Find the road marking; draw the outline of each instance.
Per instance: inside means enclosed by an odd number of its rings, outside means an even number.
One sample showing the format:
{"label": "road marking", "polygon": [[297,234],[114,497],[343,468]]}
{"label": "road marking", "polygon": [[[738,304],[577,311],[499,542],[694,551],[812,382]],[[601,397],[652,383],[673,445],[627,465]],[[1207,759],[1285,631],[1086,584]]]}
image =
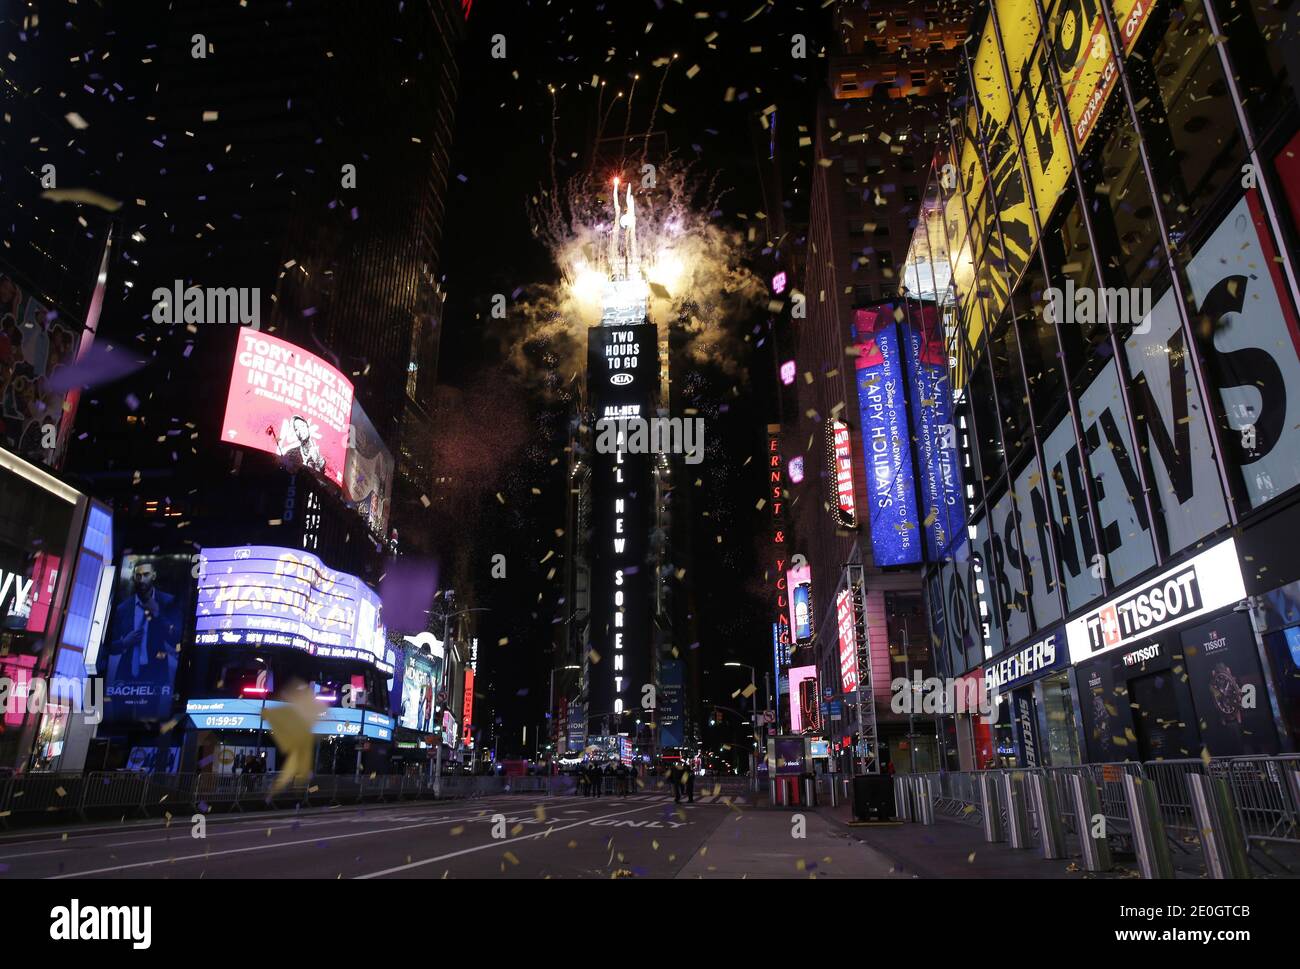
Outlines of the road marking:
{"label": "road marking", "polygon": [[417,824],[330,836],[323,838],[319,836],[295,841],[264,844],[147,861],[49,876],[47,880],[60,880],[186,861],[211,858],[254,851],[263,851],[318,843],[322,840],[332,842],[373,835],[391,833],[441,824],[455,823],[459,819],[451,818],[432,821]]}
{"label": "road marking", "polygon": [[632,814],[649,809],[653,805],[646,805],[629,810],[606,815],[598,819],[584,819],[559,827],[549,827],[546,831],[505,839],[498,840],[481,845],[453,852],[364,875],[355,876],[359,881],[382,877],[391,874],[416,868],[479,851],[496,848],[524,840],[531,840],[587,824],[592,820],[598,820]]}

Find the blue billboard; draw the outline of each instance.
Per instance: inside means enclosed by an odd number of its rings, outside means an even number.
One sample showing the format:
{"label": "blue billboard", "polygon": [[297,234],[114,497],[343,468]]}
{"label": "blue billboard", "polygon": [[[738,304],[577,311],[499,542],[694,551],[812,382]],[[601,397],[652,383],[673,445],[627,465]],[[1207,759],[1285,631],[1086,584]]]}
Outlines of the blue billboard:
{"label": "blue billboard", "polygon": [[912,439],[915,443],[922,506],[920,519],[927,559],[932,562],[940,561],[965,524],[964,502],[956,430],[953,423],[951,385],[949,379],[947,353],[938,324],[937,309],[932,305],[909,304],[912,319],[905,329],[905,352]]}
{"label": "blue billboard", "polygon": [[907,384],[903,371],[899,328],[894,319],[894,305],[887,305],[855,310],[854,336],[858,352],[855,362],[874,563],[878,566],[895,566],[921,563],[922,554],[907,406]]}
{"label": "blue billboard", "polygon": [[683,664],[681,660],[662,660],[660,666],[657,720],[660,732],[660,748],[680,747],[685,745],[683,690]]}

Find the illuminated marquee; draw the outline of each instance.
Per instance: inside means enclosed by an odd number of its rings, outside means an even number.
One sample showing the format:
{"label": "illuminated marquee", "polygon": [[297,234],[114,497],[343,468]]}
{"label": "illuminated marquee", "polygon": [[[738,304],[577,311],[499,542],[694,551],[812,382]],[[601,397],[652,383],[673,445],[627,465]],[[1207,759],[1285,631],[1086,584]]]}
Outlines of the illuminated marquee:
{"label": "illuminated marquee", "polygon": [[834,491],[832,509],[833,518],[841,528],[852,529],[857,528],[857,519],[850,430],[844,422],[829,418],[826,423],[828,478],[833,484]]}

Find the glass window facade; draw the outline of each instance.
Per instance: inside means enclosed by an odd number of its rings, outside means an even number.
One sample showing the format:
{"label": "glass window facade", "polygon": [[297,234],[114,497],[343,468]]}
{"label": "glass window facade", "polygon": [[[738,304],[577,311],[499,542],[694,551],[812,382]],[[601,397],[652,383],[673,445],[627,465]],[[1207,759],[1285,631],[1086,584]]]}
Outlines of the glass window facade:
{"label": "glass window facade", "polygon": [[[953,99],[942,185],[943,219],[929,225],[952,264],[950,350],[958,433],[968,436],[968,535],[929,570],[930,615],[944,662],[955,676],[1027,641],[1037,631],[1125,588],[1232,527],[1248,526],[1266,504],[1295,502],[1300,469],[1300,319],[1296,311],[1295,219],[1300,212],[1300,169],[1294,88],[1279,44],[1284,16],[1265,0],[1138,3],[1128,0],[995,0],[965,55],[966,96]],[[1043,693],[1049,758],[1068,762],[1079,757],[1073,714]]]}

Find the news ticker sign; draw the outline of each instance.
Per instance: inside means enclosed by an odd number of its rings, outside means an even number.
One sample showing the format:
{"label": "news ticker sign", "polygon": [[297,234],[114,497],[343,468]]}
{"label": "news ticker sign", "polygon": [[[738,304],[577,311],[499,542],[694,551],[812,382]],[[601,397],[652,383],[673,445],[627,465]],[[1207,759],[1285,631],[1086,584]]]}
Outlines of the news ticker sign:
{"label": "news ticker sign", "polygon": [[[271,732],[273,727],[261,717],[265,710],[285,706],[282,701],[226,698],[194,699],[187,702],[186,712],[196,729],[260,731]],[[322,707],[319,718],[312,724],[312,733],[321,736],[366,737],[386,741],[391,739],[394,722],[392,718],[373,711],[341,707]]]}
{"label": "news ticker sign", "polygon": [[1230,539],[1163,573],[1133,590],[1102,604],[1067,624],[1066,629],[1071,661],[1077,664],[1096,656],[1125,646],[1163,630],[1240,601],[1246,594],[1234,540]]}

